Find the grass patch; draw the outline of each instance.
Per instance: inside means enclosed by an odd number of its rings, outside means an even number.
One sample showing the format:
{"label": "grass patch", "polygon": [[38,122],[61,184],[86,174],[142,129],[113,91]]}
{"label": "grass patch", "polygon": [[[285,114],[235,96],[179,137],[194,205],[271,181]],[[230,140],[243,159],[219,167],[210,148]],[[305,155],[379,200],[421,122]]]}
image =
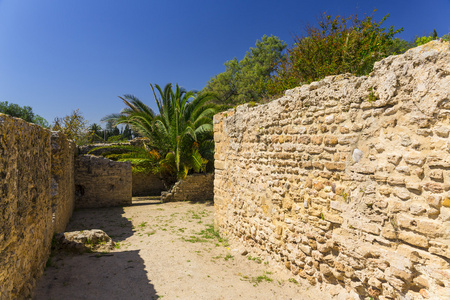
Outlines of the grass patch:
{"label": "grass patch", "polygon": [[225,261],[228,261],[230,259],[234,259],[234,258],[231,254],[227,254],[224,258]]}
{"label": "grass patch", "polygon": [[201,230],[198,234],[197,232],[196,235],[192,235],[188,238],[182,237],[182,240],[193,243],[200,242],[207,242],[211,241],[216,240],[220,242],[216,243],[216,247],[220,245],[219,243],[223,243],[221,244],[225,247],[229,245],[227,240],[222,238],[219,233],[219,232],[214,230],[214,225],[212,224],[207,224],[205,229]]}
{"label": "grass patch", "polygon": [[183,237],[182,240],[186,241],[187,242],[195,243],[200,242],[208,242],[208,240],[201,238],[197,236],[192,236],[188,238]]}
{"label": "grass patch", "polygon": [[142,222],[142,223],[138,225],[138,226],[142,228],[146,226],[147,224],[147,222]]}
{"label": "grass patch", "polygon": [[297,280],[293,278],[289,278],[288,281],[294,283],[294,284],[298,284],[298,281]]}
{"label": "grass patch", "polygon": [[262,262],[261,258],[259,257],[253,257],[249,255],[248,258],[248,260],[252,260],[258,263],[259,264],[263,263]]}
{"label": "grass patch", "polygon": [[267,274],[271,274],[270,272],[266,272],[266,273],[260,276],[255,277],[243,276],[241,277],[244,278],[240,280],[248,281],[251,283],[253,283],[253,286],[258,286],[258,284],[264,281],[269,282],[269,283],[273,281],[273,279],[267,276]]}

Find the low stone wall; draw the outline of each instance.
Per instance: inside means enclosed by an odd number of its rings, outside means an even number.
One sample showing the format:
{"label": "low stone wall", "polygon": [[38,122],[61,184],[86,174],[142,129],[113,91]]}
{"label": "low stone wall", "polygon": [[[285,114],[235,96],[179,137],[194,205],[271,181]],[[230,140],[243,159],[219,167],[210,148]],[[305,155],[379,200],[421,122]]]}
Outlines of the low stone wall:
{"label": "low stone wall", "polygon": [[75,196],[76,194],[75,208],[90,208],[116,206],[131,205],[132,199],[132,183],[131,164],[128,162],[116,162],[99,156],[89,155],[80,155],[76,158],[75,167]]}
{"label": "low stone wall", "polygon": [[166,190],[164,183],[157,175],[151,174],[136,174],[132,173],[132,196],[153,196],[160,195],[162,191]]}
{"label": "low stone wall", "polygon": [[0,114],[0,270],[0,299],[13,299],[24,298],[30,294],[37,278],[41,275],[50,250],[51,239],[53,234],[52,215],[50,192],[51,166],[50,131],[16,118]]}
{"label": "low stone wall", "polygon": [[400,297],[443,299],[450,294],[450,63],[450,44],[436,41],[408,51],[402,55],[389,57],[377,63],[371,76],[356,77],[349,75],[330,76],[322,80],[287,91],[285,96],[268,104],[253,107],[244,105],[214,116],[215,144],[215,223],[221,232],[239,240],[249,250],[265,256],[289,270],[297,280],[306,279],[312,284],[322,283],[346,287],[365,297],[396,299]]}
{"label": "low stone wall", "polygon": [[193,174],[188,176],[183,180],[181,180],[176,183],[169,192],[161,192],[161,202],[182,201],[197,201],[212,200],[214,197],[214,174]]}
{"label": "low stone wall", "polygon": [[[114,148],[114,147],[119,146],[130,146],[130,143],[98,143],[96,144],[91,144],[80,146],[78,148],[79,154],[89,154],[98,156],[102,156],[105,153],[113,152],[114,153],[123,153],[127,151],[123,150],[122,150],[118,148]],[[100,148],[93,151],[92,150],[96,148]]]}

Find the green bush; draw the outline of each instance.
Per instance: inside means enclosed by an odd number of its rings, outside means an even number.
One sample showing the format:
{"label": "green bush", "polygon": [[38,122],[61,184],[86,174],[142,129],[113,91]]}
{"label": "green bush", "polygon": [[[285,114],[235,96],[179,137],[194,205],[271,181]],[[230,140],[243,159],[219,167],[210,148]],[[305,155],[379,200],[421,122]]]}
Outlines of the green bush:
{"label": "green bush", "polygon": [[276,95],[287,89],[291,89],[304,83],[320,80],[326,76],[347,73],[352,73],[356,75],[363,75],[371,72],[375,62],[389,55],[389,48],[392,44],[394,35],[402,31],[403,29],[394,30],[392,25],[387,31],[382,25],[389,15],[384,16],[380,22],[375,22],[372,16],[366,16],[361,20],[355,15],[348,17],[337,16],[335,17],[323,15],[318,27],[306,26],[307,35],[303,37],[296,36],[294,45],[287,49],[287,55],[285,60],[281,60],[276,67],[269,85],[269,94]]}

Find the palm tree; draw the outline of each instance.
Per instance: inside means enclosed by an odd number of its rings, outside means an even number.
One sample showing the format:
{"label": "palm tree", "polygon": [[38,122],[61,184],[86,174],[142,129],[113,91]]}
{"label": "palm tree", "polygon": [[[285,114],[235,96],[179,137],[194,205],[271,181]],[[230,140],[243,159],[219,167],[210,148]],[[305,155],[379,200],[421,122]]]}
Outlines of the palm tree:
{"label": "palm tree", "polygon": [[103,135],[101,131],[102,131],[102,127],[95,123],[94,123],[89,127],[90,141],[91,143],[96,142],[103,142],[104,140],[102,136]]}
{"label": "palm tree", "polygon": [[[174,91],[169,83],[162,89],[155,83],[155,87],[151,86],[159,111],[159,115],[154,118],[154,127],[158,137],[163,141],[167,142],[168,149],[163,163],[167,163],[174,164],[179,178],[184,178],[187,174],[190,168],[197,172],[205,168],[208,160],[206,157],[211,158],[207,152],[213,150],[212,135],[207,133],[212,133],[212,117],[216,112],[215,105],[211,103],[212,97],[210,94],[205,94],[195,97],[195,92],[182,89],[177,84]],[[159,98],[155,92],[155,88],[159,93]]]}
{"label": "palm tree", "polygon": [[213,142],[212,117],[216,112],[215,105],[209,102],[214,98],[209,94],[203,94],[197,97],[195,91],[187,91],[177,85],[173,91],[172,86],[169,82],[163,89],[157,84],[151,86],[159,112],[158,115],[150,108],[137,98],[131,95],[120,97],[127,107],[118,114],[106,116],[102,121],[114,120],[115,125],[122,124],[129,124],[131,128],[149,139],[148,146],[149,150],[157,151],[160,157],[162,158],[156,171],[162,173],[176,173],[178,178],[184,178],[192,168],[195,172],[207,169],[207,165],[212,166],[214,146]]}

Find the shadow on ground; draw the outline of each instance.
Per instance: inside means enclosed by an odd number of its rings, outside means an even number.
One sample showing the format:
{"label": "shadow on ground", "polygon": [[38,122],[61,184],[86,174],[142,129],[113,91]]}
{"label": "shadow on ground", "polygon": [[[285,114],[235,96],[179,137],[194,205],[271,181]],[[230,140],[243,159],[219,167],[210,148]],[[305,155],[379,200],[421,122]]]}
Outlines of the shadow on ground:
{"label": "shadow on ground", "polygon": [[[159,299],[153,285],[149,281],[143,260],[140,255],[139,250],[128,251],[119,249],[109,253],[96,253],[74,254],[64,252],[54,253],[50,258],[43,276],[38,280],[33,299],[39,300],[58,299],[99,299]],[[120,207],[88,209],[75,211],[66,231],[74,231],[94,229],[100,229],[104,231],[112,238],[114,242],[118,243],[133,235],[134,229],[131,221],[123,217],[124,208]]]}

